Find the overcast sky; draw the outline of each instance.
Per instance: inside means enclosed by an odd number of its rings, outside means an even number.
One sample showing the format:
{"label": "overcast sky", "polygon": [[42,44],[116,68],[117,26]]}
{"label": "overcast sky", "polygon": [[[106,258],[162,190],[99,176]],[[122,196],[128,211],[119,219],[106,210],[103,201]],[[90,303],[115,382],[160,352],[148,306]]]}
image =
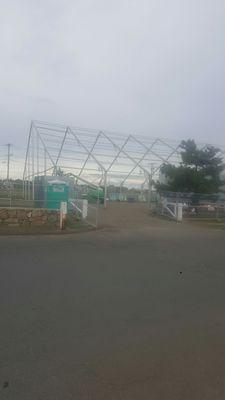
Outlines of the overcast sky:
{"label": "overcast sky", "polygon": [[0,73],[1,80],[0,101],[0,145],[9,142],[25,145],[31,118],[86,127],[145,134],[149,136],[157,136],[180,139],[190,137],[215,143],[225,143],[224,131],[225,119],[225,0],[43,0],[0,0],[0,46],[1,50]]}

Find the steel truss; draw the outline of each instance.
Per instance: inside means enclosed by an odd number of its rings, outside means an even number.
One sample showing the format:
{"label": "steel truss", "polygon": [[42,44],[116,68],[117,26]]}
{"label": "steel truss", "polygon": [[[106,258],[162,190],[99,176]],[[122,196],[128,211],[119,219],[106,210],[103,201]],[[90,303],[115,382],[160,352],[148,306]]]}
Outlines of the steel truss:
{"label": "steel truss", "polygon": [[133,187],[149,190],[149,199],[151,194],[152,182],[158,178],[161,165],[165,163],[171,163],[176,165],[181,161],[180,152],[180,142],[158,138],[152,138],[141,136],[113,133],[102,130],[100,131],[37,121],[32,121],[30,127],[23,175],[25,196],[30,196],[34,200],[34,177],[44,175],[53,175],[62,171],[65,173],[72,173],[79,178],[97,186],[104,186],[105,190],[105,205],[107,196],[107,189],[109,185]]}

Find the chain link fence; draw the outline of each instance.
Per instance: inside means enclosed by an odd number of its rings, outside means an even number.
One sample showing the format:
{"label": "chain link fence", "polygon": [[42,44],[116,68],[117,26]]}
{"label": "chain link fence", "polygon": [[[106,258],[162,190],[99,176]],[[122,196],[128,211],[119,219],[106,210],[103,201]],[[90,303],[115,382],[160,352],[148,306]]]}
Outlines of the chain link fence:
{"label": "chain link fence", "polygon": [[[37,178],[35,182],[18,180],[0,181],[0,207],[4,208],[18,208],[60,210],[60,199],[55,200],[52,198],[50,199],[48,195],[48,184],[42,180]],[[96,228],[99,226],[100,213],[99,210],[103,206],[104,200],[104,194],[101,188],[91,186],[85,183],[79,183],[70,178],[68,188],[68,197],[67,201],[68,207],[68,222],[70,226],[80,223],[84,223]]]}
{"label": "chain link fence", "polygon": [[225,219],[225,193],[209,194],[186,193],[176,192],[163,192],[158,195],[155,211],[162,215],[167,215],[165,207],[164,208],[165,203],[170,204],[182,204],[183,214],[183,218],[190,219]]}

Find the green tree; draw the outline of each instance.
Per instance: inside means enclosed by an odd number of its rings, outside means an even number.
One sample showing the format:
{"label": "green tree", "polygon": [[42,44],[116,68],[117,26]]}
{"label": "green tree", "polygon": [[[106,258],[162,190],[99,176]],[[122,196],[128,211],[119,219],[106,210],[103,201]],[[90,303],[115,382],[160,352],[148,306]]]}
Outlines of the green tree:
{"label": "green tree", "polygon": [[221,177],[221,173],[224,169],[223,159],[219,155],[220,149],[213,146],[207,146],[202,149],[198,148],[194,140],[181,141],[181,155],[182,161],[178,167],[170,164],[163,164],[161,168],[161,173],[166,177],[167,183],[163,184],[157,183],[156,188],[160,191],[167,190],[177,192],[212,193],[217,193],[222,184]]}

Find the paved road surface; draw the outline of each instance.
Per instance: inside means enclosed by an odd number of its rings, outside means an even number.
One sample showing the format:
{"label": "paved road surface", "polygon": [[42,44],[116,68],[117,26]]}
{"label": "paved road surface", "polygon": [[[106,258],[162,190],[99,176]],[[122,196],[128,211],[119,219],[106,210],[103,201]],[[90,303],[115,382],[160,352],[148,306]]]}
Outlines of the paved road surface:
{"label": "paved road surface", "polygon": [[0,237],[0,400],[6,400],[109,400],[218,400],[225,400],[225,232],[188,227],[162,221],[158,226],[136,230],[104,231],[62,236]]}

